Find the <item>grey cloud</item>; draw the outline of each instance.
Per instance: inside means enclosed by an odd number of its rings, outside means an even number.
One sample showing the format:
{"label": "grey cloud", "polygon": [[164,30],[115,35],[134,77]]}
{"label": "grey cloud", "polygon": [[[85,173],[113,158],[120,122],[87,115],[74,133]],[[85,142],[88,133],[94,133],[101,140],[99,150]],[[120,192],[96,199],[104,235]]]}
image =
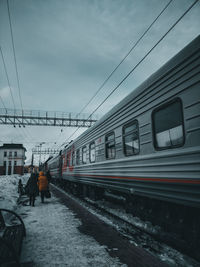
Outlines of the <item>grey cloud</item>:
{"label": "grey cloud", "polygon": [[[23,102],[26,109],[58,110],[79,112],[119,62],[156,16],[166,4],[166,0],[159,1],[155,0],[104,0],[100,1],[84,0],[56,0],[23,0],[17,1],[9,0],[12,18],[15,44]],[[198,3],[141,65],[111,97],[98,112],[101,116],[154,72],[188,43],[199,34],[200,23],[199,18],[200,4]],[[168,9],[154,26],[137,48],[126,60],[86,110],[86,112],[92,112],[96,107],[146,53],[192,2],[192,0],[177,0],[172,2]],[[19,100],[14,65],[6,5],[6,0],[0,0],[0,43],[3,49],[10,79],[17,106],[19,107]],[[48,131],[44,128],[37,129],[33,127],[32,132],[36,140],[56,140],[61,129],[52,129]],[[2,60],[0,58],[0,91],[7,86]],[[7,127],[5,134],[0,135],[0,141],[6,133],[15,136],[15,129]],[[5,101],[8,107],[12,108],[12,101],[8,97]],[[66,128],[65,137],[69,136],[72,130]],[[6,126],[0,126],[2,130]],[[39,134],[40,130],[43,134]]]}

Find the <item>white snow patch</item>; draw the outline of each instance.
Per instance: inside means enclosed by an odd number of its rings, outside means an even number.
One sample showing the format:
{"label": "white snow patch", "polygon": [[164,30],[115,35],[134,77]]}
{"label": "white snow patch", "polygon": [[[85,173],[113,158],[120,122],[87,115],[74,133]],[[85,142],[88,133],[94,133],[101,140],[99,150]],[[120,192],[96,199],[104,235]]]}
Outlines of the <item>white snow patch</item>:
{"label": "white snow patch", "polygon": [[77,227],[81,225],[81,223],[68,208],[60,203],[57,198],[53,196],[50,200],[48,199],[45,204],[40,203],[39,196],[36,201],[35,207],[25,206],[20,208],[20,213],[25,223],[27,231],[27,236],[23,244],[23,246],[21,258],[23,262],[33,262],[35,266],[41,267],[46,266],[68,266],[73,267],[82,266],[80,267],[89,266],[99,267],[102,266],[127,266],[120,263],[119,259],[110,257],[105,246],[100,246],[93,238],[80,233]]}
{"label": "white snow patch", "polygon": [[18,191],[18,183],[19,179],[22,179],[22,183],[26,183],[27,180],[30,175],[31,174],[27,174],[23,176],[17,175],[8,175],[0,176],[0,208],[8,209],[13,210],[16,208],[16,203],[19,196]]}
{"label": "white snow patch", "polygon": [[27,206],[18,206],[16,211],[18,195],[17,188],[20,177],[25,185],[30,174],[23,176],[14,175],[8,176],[0,176],[0,208],[4,208],[14,210],[21,216],[25,224],[27,235],[23,242],[21,257],[21,263],[32,263],[32,266],[40,267],[53,266],[87,267],[91,266],[98,267],[124,267],[127,265],[120,263],[119,258],[113,258],[109,255],[107,247],[99,245],[94,238],[83,234],[79,232],[78,228],[81,224],[80,220],[76,218],[74,214],[67,207],[60,203],[54,195],[43,204],[40,201],[40,197],[36,198],[35,207],[28,206],[28,202],[28,198],[23,196],[23,203],[27,203]]}

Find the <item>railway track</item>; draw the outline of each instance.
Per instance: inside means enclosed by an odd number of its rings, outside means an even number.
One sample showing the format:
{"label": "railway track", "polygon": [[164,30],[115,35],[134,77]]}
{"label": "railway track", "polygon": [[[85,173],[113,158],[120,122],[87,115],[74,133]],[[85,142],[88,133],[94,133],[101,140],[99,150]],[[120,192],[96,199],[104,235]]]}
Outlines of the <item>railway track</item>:
{"label": "railway track", "polygon": [[187,243],[180,239],[173,233],[167,233],[162,230],[161,227],[153,227],[151,223],[149,222],[142,222],[140,219],[140,223],[138,225],[135,223],[128,221],[128,219],[125,219],[121,217],[113,211],[111,211],[96,202],[89,199],[83,199],[82,201],[87,204],[94,208],[103,214],[107,217],[112,218],[116,223],[120,224],[120,230],[123,234],[124,235],[128,237],[132,237],[136,238],[137,234],[140,241],[141,237],[145,235],[145,241],[149,239],[152,243],[152,240],[161,244],[163,243],[164,244],[172,247],[175,249],[181,250],[182,253],[187,253],[189,249]]}
{"label": "railway track", "polygon": [[[188,251],[187,244],[183,241],[178,239],[176,235],[169,234],[162,231],[161,232],[161,228],[156,227],[152,227],[150,223],[146,222],[135,223],[128,219],[123,217],[122,213],[115,212],[113,208],[106,207],[106,203],[103,204],[98,201],[94,201],[90,199],[86,198],[80,198],[77,196],[75,196],[71,193],[64,191],[66,195],[76,201],[84,207],[90,212],[108,224],[112,225],[123,237],[129,240],[129,242],[146,250],[162,261],[166,262],[170,266],[193,266],[195,267],[200,266],[200,264],[190,256],[185,255]],[[54,185],[53,185],[54,189],[62,191],[64,190]]]}
{"label": "railway track", "polygon": [[[199,263],[192,259],[188,253],[189,256],[184,255],[184,253],[187,253],[190,249],[186,243],[178,238],[178,236],[164,232],[162,232],[160,227],[155,229],[155,226],[153,229],[151,223],[147,223],[143,222],[143,225],[138,226],[134,223],[130,222],[126,219],[122,218],[118,215],[113,212],[109,211],[106,207],[103,207],[96,202],[89,199],[81,199],[82,203],[86,205],[86,207],[92,209],[92,211],[98,214],[112,222],[113,226],[126,238],[131,242],[138,246],[142,247],[162,260],[163,256],[168,257],[167,255],[173,259],[174,263],[178,266],[182,266],[181,264],[185,265],[184,261],[192,262],[192,266],[200,266],[200,263]],[[179,262],[181,258],[184,258],[183,261]]]}

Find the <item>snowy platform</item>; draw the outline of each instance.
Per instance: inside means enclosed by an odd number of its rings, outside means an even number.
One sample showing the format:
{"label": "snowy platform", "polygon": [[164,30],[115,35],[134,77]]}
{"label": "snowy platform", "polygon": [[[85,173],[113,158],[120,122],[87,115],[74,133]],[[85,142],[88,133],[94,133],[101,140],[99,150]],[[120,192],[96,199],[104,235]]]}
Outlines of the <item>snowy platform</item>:
{"label": "snowy platform", "polygon": [[[46,203],[41,203],[40,197],[38,196],[35,203],[35,207],[30,207],[28,197],[24,196],[17,202],[18,195],[17,190],[17,185],[19,177],[15,176],[5,177],[0,177],[0,207],[15,210],[22,218],[26,227],[27,235],[23,242],[21,257],[22,267],[26,267],[39,266],[37,267],[56,266],[85,267],[87,266],[102,267],[134,266],[138,267],[151,266],[166,266],[165,263],[161,262],[145,251],[141,248],[135,246],[121,236],[112,227],[96,217],[78,203],[52,185],[52,190],[53,194],[51,199],[45,199]],[[29,175],[22,177],[24,185],[28,179]]]}
{"label": "snowy platform", "polygon": [[94,267],[103,266],[127,266],[119,262],[119,259],[111,257],[106,250],[106,247],[99,245],[93,238],[79,232],[78,228],[81,224],[81,221],[75,217],[74,213],[71,211],[64,205],[59,202],[59,199],[54,196],[43,204],[41,202],[39,197],[36,198],[35,207],[28,206],[28,199],[26,196],[22,197],[20,205],[17,205],[18,194],[17,189],[18,181],[21,177],[24,184],[27,182],[29,175],[22,177],[15,175],[11,176],[0,176],[0,207],[13,210],[21,216],[25,224],[27,232],[27,237],[24,239],[22,248],[21,259],[22,266],[32,267],[33,266],[39,267],[68,266],[73,267],[96,266]]}
{"label": "snowy platform", "polygon": [[77,228],[81,223],[68,208],[60,203],[57,198],[53,196],[50,200],[46,200],[46,203],[40,203],[39,196],[36,201],[35,207],[23,206],[17,211],[22,217],[26,226],[27,232],[27,236],[23,244],[21,258],[21,263],[29,263],[34,266],[69,266],[73,267],[82,266],[127,266],[120,263],[118,259],[110,257],[106,251],[105,247],[99,245],[93,238],[80,233]]}

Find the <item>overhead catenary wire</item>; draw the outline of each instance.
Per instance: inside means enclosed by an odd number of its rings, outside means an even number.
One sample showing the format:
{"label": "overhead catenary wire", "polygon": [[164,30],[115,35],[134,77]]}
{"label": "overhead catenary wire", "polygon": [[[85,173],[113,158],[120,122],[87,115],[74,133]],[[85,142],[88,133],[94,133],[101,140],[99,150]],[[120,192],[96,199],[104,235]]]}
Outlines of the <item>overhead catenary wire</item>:
{"label": "overhead catenary wire", "polygon": [[4,57],[2,48],[1,47],[0,45],[0,50],[3,63],[4,68],[6,75],[7,81],[11,96],[14,108],[15,111],[16,108],[15,103],[11,87],[9,79],[7,70]]}
{"label": "overhead catenary wire", "polygon": [[147,33],[152,27],[159,18],[164,12],[171,3],[174,0],[170,0],[161,11],[153,21],[143,33],[140,37],[134,44],[128,52],[119,63],[109,75],[106,79],[98,89],[94,95],[92,97],[81,110],[78,114],[77,116],[81,114],[84,109],[89,105],[96,96],[105,85],[112,76],[120,66],[130,54],[136,47]]}
{"label": "overhead catenary wire", "polygon": [[[168,34],[181,20],[192,8],[199,0],[195,0],[187,9],[175,22],[167,31],[156,43],[145,55],[131,70],[121,81],[109,94],[94,110],[89,116],[87,119],[88,121],[94,113],[104,104],[107,100],[120,86],[135,70],[147,57],[157,46]],[[61,146],[65,144],[68,140],[70,140],[75,133],[76,133],[79,128],[75,130],[75,131]]]}
{"label": "overhead catenary wire", "polygon": [[7,109],[1,96],[0,94],[0,98],[3,106],[6,112],[7,112]]}
{"label": "overhead catenary wire", "polygon": [[[17,63],[15,49],[13,33],[12,26],[11,16],[10,13],[9,0],[7,0],[7,7],[8,11],[9,23],[11,35],[12,44],[14,59],[16,75],[18,88],[20,103],[22,111],[23,111],[23,107],[22,103],[21,92],[19,78],[18,68]],[[5,71],[8,84],[8,88],[9,87],[12,100],[14,108],[15,111],[16,109],[16,107],[12,91],[9,79],[8,72],[6,66],[4,57],[3,52],[1,47],[0,45],[0,49],[2,58]],[[20,130],[18,127],[17,130],[18,130],[21,137],[22,137],[21,133],[23,134],[23,135],[25,139],[29,141],[29,140],[33,139],[28,132],[26,134],[25,128],[24,130],[22,126],[21,128],[21,132],[20,131]],[[1,100],[2,102],[2,97]],[[4,107],[5,109],[5,104]],[[7,112],[7,109],[6,110]]]}
{"label": "overhead catenary wire", "polygon": [[145,55],[131,70],[122,80],[110,93],[95,109],[89,116],[87,119],[88,120],[106,101],[120,86],[135,70],[146,58],[157,46],[167,35],[178,23],[191,9],[199,0],[194,0],[196,1],[192,4],[190,6],[179,18],[169,29],[156,43]]}
{"label": "overhead catenary wire", "polygon": [[[81,114],[84,109],[88,106],[100,91],[105,85],[112,76],[120,66],[130,54],[133,51],[143,38],[148,32],[159,18],[164,12],[171,3],[174,0],[170,0],[156,17],[143,33],[140,37],[134,44],[128,52],[122,59],[119,63],[109,75],[106,79],[98,89],[96,92],[83,108],[81,110],[77,115],[77,117]],[[77,132],[80,127],[78,127],[67,140],[67,141]],[[65,142],[64,142],[60,147],[63,145],[64,145]],[[90,118],[91,116],[87,117]]]}
{"label": "overhead catenary wire", "polygon": [[[18,67],[17,62],[15,48],[14,39],[12,23],[11,16],[10,8],[9,4],[9,0],[7,0],[7,6],[9,22],[11,36],[12,44],[13,53],[15,66],[15,69],[17,81],[18,93],[19,93],[20,105],[23,112],[23,106],[22,102],[21,91],[19,77]],[[2,53],[3,63],[4,61],[4,66],[6,73],[7,80],[8,82],[8,86],[9,86],[12,97],[14,107],[15,111],[16,109],[12,92],[9,80],[8,75],[6,68],[5,61],[3,57],[3,53]],[[30,138],[22,127],[21,129],[25,139],[29,140],[29,138],[32,139],[31,136]],[[2,48],[1,51],[2,52]]]}
{"label": "overhead catenary wire", "polygon": [[[1,47],[0,45],[0,50],[3,62],[4,68],[6,75],[8,86],[9,87],[12,100],[14,108],[15,111],[16,109],[16,107],[13,95],[12,90],[10,83],[10,82],[7,69],[4,57],[2,48]],[[22,133],[27,140],[29,139],[29,137],[24,131],[23,129],[22,132]],[[6,110],[7,113],[7,109],[5,108],[5,104],[4,107]],[[19,131],[19,130],[17,127],[18,131]],[[30,139],[32,139],[31,137]],[[2,98],[1,99],[2,101]],[[21,136],[21,133],[20,134]]]}
{"label": "overhead catenary wire", "polygon": [[11,35],[12,45],[14,58],[15,68],[17,81],[19,96],[21,108],[23,110],[22,100],[21,95],[21,91],[19,77],[18,68],[17,63],[15,50],[14,39],[12,27],[11,15],[10,14],[9,0],[7,0],[7,7],[8,11],[9,23]]}
{"label": "overhead catenary wire", "polygon": [[[78,117],[83,111],[92,101],[95,97],[105,85],[115,72],[125,60],[129,55],[136,47],[142,39],[147,33],[154,24],[167,8],[171,3],[174,0],[170,0],[161,11],[153,21],[144,32],[140,37],[134,44],[132,47],[119,63],[109,75],[106,79],[98,89],[96,92],[83,108],[81,110],[77,115],[76,117]],[[69,139],[77,132],[80,127],[78,127],[75,131],[69,138]],[[60,138],[60,135],[59,136]]]}
{"label": "overhead catenary wire", "polygon": [[50,148],[52,149],[54,149],[58,146],[56,146],[59,141],[61,137],[62,134],[63,136],[63,129],[61,129],[61,130],[56,140],[55,142],[54,140],[54,145]]}

